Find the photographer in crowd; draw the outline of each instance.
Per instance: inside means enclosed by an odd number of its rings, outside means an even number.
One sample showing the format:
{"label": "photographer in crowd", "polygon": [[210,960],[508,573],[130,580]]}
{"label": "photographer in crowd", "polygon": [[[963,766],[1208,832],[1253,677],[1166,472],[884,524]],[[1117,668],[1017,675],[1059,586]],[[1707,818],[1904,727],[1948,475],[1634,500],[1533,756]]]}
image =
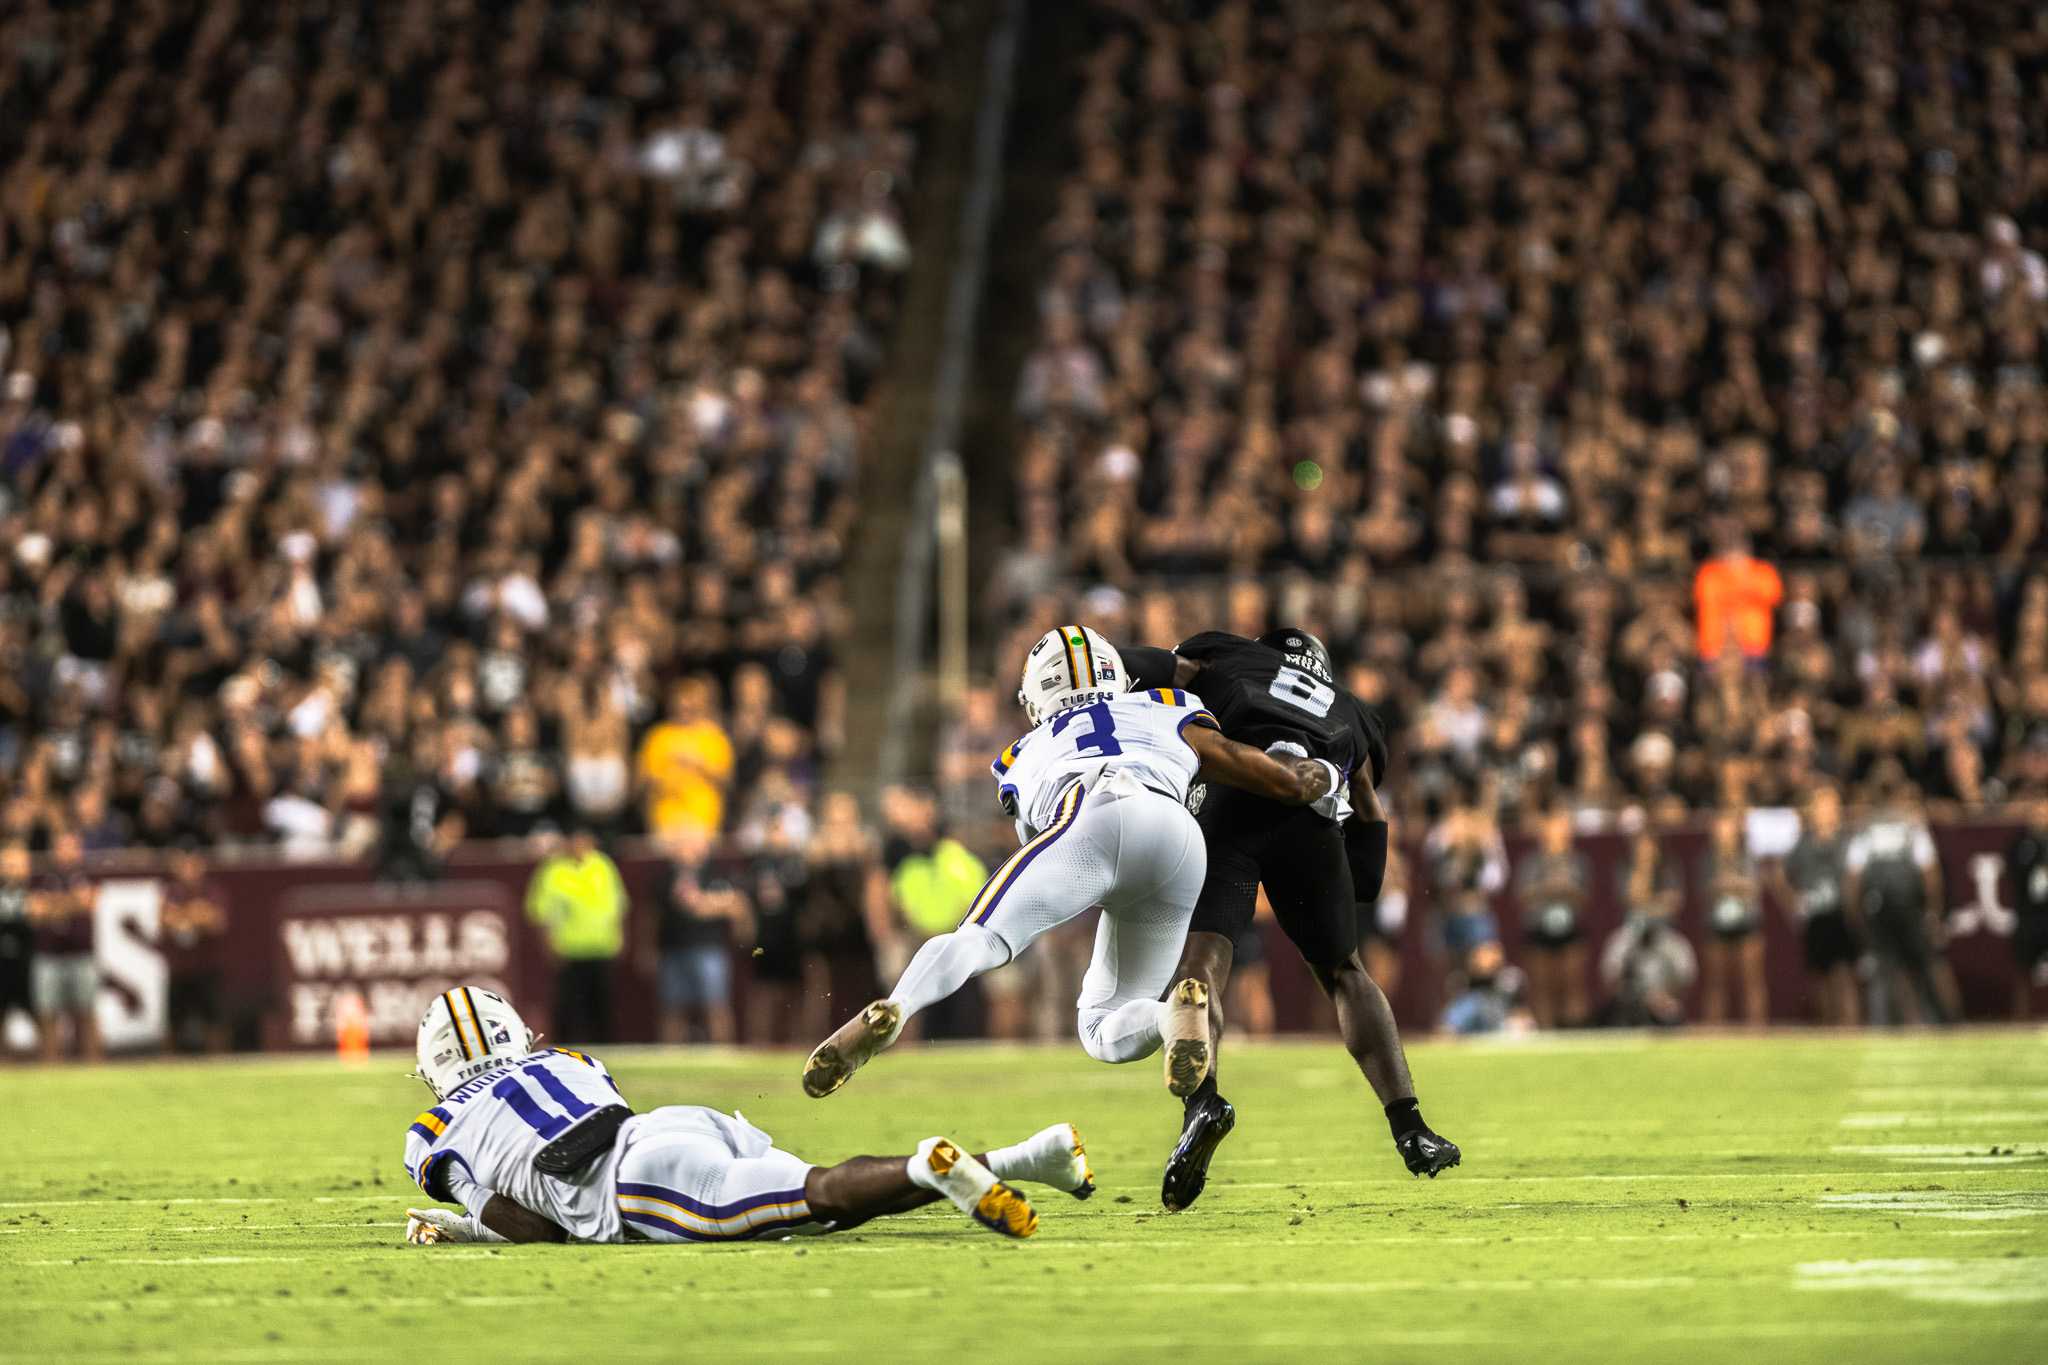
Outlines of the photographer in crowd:
{"label": "photographer in crowd", "polygon": [[1879,971],[1877,986],[1888,1022],[1953,1023],[1959,1013],[1956,985],[1944,959],[1943,888],[1936,848],[1919,805],[1919,794],[1895,760],[1882,760],[1872,780],[1878,802],[1845,848],[1846,900],[1851,923],[1873,950]]}
{"label": "photographer in crowd", "polygon": [[1620,876],[1621,899],[1627,913],[1624,923],[1609,935],[1600,955],[1599,972],[1607,997],[1601,1008],[1600,1023],[1624,1027],[1676,1027],[1686,1020],[1684,997],[1698,977],[1696,953],[1674,922],[1681,897],[1676,876],[1666,868],[1656,836],[1644,830],[1634,836]]}
{"label": "photographer in crowd", "polygon": [[1802,939],[1805,967],[1820,1023],[1852,1027],[1860,1021],[1857,968],[1861,950],[1849,924],[1845,891],[1846,870],[1840,794],[1833,786],[1817,786],[1805,801],[1799,838],[1788,854],[1774,865],[1770,875],[1775,893]]}

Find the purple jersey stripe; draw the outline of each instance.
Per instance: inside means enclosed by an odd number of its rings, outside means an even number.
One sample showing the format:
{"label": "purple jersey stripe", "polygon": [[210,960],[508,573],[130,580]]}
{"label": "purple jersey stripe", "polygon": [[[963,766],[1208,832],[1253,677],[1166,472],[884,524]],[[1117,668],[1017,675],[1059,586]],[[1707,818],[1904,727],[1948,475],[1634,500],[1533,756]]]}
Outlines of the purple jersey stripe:
{"label": "purple jersey stripe", "polygon": [[804,1203],[805,1196],[803,1188],[749,1196],[723,1205],[713,1205],[667,1187],[647,1183],[617,1182],[616,1191],[619,1196],[637,1196],[658,1199],[674,1204],[702,1217],[713,1218],[726,1218],[756,1209],[782,1204]]}

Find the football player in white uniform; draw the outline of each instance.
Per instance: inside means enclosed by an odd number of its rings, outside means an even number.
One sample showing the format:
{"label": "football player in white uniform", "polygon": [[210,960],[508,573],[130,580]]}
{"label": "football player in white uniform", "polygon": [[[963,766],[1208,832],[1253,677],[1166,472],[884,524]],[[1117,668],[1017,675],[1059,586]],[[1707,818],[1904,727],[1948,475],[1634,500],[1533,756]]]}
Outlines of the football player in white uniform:
{"label": "football player in white uniform", "polygon": [[1126,669],[1114,648],[1093,629],[1067,625],[1042,636],[1027,655],[1019,699],[1034,728],[992,763],[1000,803],[1015,820],[1021,846],[984,884],[958,928],[924,943],[889,996],[866,1007],[814,1050],[804,1068],[803,1089],[814,1098],[829,1094],[899,1036],[905,1021],[978,976],[1007,964],[1040,935],[1096,906],[1102,906],[1092,961],[1077,1002],[1079,1038],[1089,1055],[1109,1063],[1148,1057],[1165,1042],[1167,1087],[1179,1096],[1198,1088],[1209,1065],[1207,992],[1201,982],[1187,979],[1166,992],[1206,870],[1204,838],[1184,803],[1195,774],[1285,802],[1315,806],[1335,820],[1349,812],[1335,766],[1315,759],[1280,759],[1225,738],[1197,696],[1170,688],[1130,694]]}
{"label": "football player in white uniform", "polygon": [[437,1100],[410,1125],[405,1138],[406,1171],[431,1198],[464,1206],[466,1213],[409,1208],[406,1240],[419,1243],[483,1241],[718,1242],[840,1230],[947,1198],[977,1223],[1001,1235],[1026,1238],[1036,1231],[1036,1214],[1012,1182],[1040,1181],[1084,1199],[1095,1191],[1083,1144],[1070,1124],[1057,1124],[1017,1144],[975,1156],[944,1136],[928,1138],[908,1157],[859,1157],[819,1167],[781,1149],[740,1115],[679,1105],[634,1115],[604,1064],[583,1053],[535,1046],[535,1037],[507,1000],[481,987],[460,986],[435,998],[422,1019],[417,1040],[418,1072]]}

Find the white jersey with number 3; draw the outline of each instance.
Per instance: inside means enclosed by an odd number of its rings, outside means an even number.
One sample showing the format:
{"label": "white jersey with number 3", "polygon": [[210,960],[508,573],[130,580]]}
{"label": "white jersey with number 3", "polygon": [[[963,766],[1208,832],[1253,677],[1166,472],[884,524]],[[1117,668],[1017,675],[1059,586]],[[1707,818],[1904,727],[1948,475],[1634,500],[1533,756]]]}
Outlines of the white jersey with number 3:
{"label": "white jersey with number 3", "polygon": [[489,1072],[454,1089],[414,1120],[405,1137],[406,1172],[424,1189],[430,1189],[429,1176],[441,1162],[456,1162],[477,1184],[555,1222],[578,1240],[596,1242],[620,1241],[621,1221],[611,1177],[612,1158],[598,1160],[572,1178],[536,1172],[533,1159],[556,1137],[595,1110],[624,1103],[607,1069],[593,1057],[563,1049],[545,1049]]}
{"label": "white jersey with number 3", "polygon": [[1183,801],[1201,762],[1184,735],[1190,724],[1221,728],[1195,695],[1184,690],[1163,688],[1112,696],[1058,712],[1002,752],[992,765],[1001,802],[1018,819],[1020,840],[1052,825],[1061,793],[1077,779],[1092,784],[1105,770],[1118,769],[1177,801]]}

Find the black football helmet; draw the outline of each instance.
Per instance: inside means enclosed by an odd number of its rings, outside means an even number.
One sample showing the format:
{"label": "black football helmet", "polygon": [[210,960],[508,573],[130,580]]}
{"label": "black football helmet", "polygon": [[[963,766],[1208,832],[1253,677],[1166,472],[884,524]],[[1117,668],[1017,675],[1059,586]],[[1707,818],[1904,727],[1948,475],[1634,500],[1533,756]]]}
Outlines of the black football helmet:
{"label": "black football helmet", "polygon": [[1334,668],[1328,649],[1317,636],[1300,628],[1289,626],[1275,629],[1260,637],[1257,642],[1292,656],[1300,656],[1306,661],[1308,668],[1324,682],[1335,684]]}

